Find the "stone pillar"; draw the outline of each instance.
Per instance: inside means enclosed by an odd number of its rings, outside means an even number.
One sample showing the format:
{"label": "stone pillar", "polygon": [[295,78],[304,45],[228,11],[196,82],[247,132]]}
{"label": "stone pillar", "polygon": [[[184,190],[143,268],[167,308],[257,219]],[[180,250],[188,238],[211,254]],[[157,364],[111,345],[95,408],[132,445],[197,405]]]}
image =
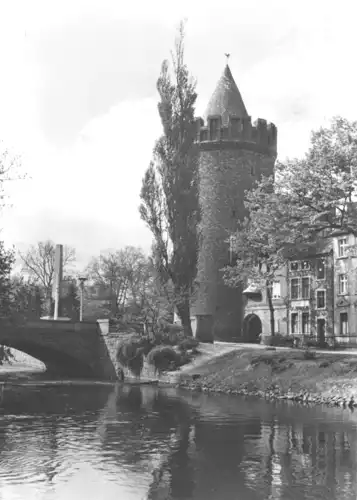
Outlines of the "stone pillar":
{"label": "stone pillar", "polygon": [[55,263],[54,276],[52,296],[55,302],[54,319],[57,319],[61,314],[60,307],[61,289],[63,278],[63,245],[57,244],[55,251]]}

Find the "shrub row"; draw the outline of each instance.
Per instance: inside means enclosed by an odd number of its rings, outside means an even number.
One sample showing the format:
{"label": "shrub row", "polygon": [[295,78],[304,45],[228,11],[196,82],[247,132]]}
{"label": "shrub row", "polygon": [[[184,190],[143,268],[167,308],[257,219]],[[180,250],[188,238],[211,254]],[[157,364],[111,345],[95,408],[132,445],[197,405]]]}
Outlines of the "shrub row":
{"label": "shrub row", "polygon": [[296,336],[292,335],[286,335],[276,334],[269,338],[269,345],[277,347],[305,347],[326,348],[330,348],[329,344],[323,340],[323,342],[315,338],[309,338],[304,341],[301,337]]}
{"label": "shrub row", "polygon": [[117,360],[121,366],[128,368],[134,375],[139,376],[143,367],[144,357],[146,355],[148,363],[155,367],[155,371],[162,372],[170,370],[174,370],[187,363],[191,359],[190,350],[192,355],[197,353],[198,341],[191,337],[185,337],[181,329],[176,328],[170,330],[162,331],[154,335],[132,335],[120,341],[117,350]]}

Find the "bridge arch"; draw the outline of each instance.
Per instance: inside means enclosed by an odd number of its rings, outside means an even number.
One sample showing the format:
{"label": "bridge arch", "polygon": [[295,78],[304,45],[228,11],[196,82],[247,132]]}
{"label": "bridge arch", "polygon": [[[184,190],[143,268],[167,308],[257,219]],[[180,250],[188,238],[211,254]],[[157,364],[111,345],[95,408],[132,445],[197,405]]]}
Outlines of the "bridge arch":
{"label": "bridge arch", "polygon": [[12,341],[8,339],[1,339],[0,343],[5,346],[10,347],[29,355],[43,363],[46,368],[46,372],[50,375],[72,377],[95,378],[95,375],[91,367],[85,362],[64,352],[49,346],[45,346],[29,341]]}
{"label": "bridge arch", "polygon": [[101,380],[116,380],[116,356],[117,336],[114,332],[112,337],[108,327],[96,322],[64,322],[52,320],[42,320],[26,321],[16,324],[0,320],[0,344],[23,352],[42,362],[46,367],[48,372],[61,376],[71,378],[87,378]]}
{"label": "bridge arch", "polygon": [[253,313],[249,313],[244,319],[243,324],[243,337],[245,342],[252,343],[260,343],[260,335],[262,332],[262,324],[259,316]]}

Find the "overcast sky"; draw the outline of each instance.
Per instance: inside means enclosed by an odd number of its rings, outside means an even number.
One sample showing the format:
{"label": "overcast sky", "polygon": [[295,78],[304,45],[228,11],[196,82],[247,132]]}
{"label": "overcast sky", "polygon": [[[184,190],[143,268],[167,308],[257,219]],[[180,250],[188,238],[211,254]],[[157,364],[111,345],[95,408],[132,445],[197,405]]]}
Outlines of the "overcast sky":
{"label": "overcast sky", "polygon": [[150,160],[153,144],[162,131],[157,111],[156,81],[163,58],[169,57],[180,18],[187,17],[186,59],[192,74],[197,78],[199,98],[197,112],[202,112],[224,68],[226,51],[231,53],[230,66],[249,113],[253,118],[262,117],[278,125],[279,157],[302,155],[307,148],[310,131],[337,114],[353,119],[357,118],[356,36],[355,31],[356,8],[353,1],[346,1],[238,0],[221,2],[206,0],[172,2],[168,1],[68,0],[0,0],[0,140],[16,154],[22,154],[22,170],[30,175],[30,180],[13,183],[7,188],[13,205],[2,214],[3,237],[7,243],[22,247],[49,238],[56,242],[75,246],[81,263],[106,248],[119,248],[129,243],[149,250],[151,237],[138,215],[140,181]]}

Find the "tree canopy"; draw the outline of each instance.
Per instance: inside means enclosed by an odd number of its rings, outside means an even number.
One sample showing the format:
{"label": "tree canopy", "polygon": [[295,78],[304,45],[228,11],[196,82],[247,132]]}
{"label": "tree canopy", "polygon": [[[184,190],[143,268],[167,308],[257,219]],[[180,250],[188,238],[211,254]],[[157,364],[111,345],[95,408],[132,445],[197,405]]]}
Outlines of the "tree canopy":
{"label": "tree canopy", "polygon": [[[311,134],[311,144],[307,153],[300,159],[292,159],[277,163],[275,171],[275,180],[270,179],[270,187],[275,193],[281,209],[272,214],[287,225],[291,231],[297,230],[303,234],[306,240],[311,240],[323,230],[332,231],[341,231],[357,235],[357,220],[353,207],[353,201],[357,201],[356,195],[357,181],[357,121],[349,121],[340,117],[334,117],[329,127],[322,127]],[[286,215],[282,214],[282,209],[286,210]]]}
{"label": "tree canopy", "polygon": [[131,246],[127,246],[122,249],[112,252],[110,251],[92,259],[87,268],[86,272],[92,284],[100,286],[102,290],[107,292],[108,297],[110,314],[114,316],[123,314],[127,305],[130,300],[138,300],[141,292],[148,278],[148,259],[140,248]]}
{"label": "tree canopy", "polygon": [[[47,295],[51,295],[54,278],[55,268],[55,256],[56,244],[49,240],[39,242],[35,245],[31,245],[25,253],[19,252],[22,263],[22,269],[31,279],[35,283],[40,285]],[[69,267],[75,260],[75,249],[71,247],[65,246],[63,254],[63,267],[65,272],[69,272]]]}

